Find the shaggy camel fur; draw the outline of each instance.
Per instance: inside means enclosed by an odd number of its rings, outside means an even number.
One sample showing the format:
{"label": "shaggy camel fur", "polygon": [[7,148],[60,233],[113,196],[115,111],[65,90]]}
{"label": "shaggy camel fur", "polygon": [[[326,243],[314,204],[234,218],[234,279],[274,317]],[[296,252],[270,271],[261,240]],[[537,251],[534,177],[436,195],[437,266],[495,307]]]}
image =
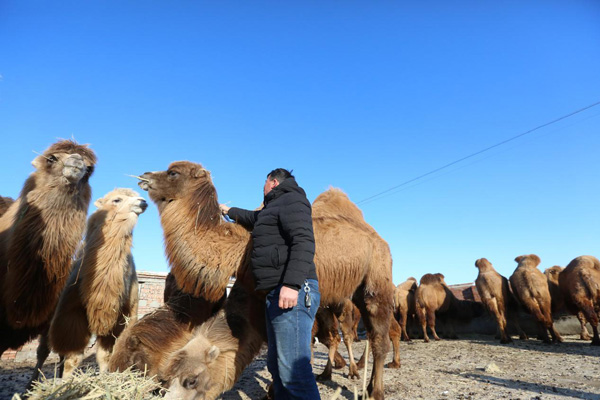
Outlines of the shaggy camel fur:
{"label": "shaggy camel fur", "polygon": [[444,280],[444,275],[437,273],[435,274],[426,274],[421,278],[420,283],[415,293],[415,303],[416,313],[420,322],[423,333],[424,341],[429,343],[429,338],[427,334],[427,326],[430,328],[435,340],[440,340],[435,329],[436,315],[444,324],[447,331],[445,333],[446,337],[453,339],[457,338],[454,328],[455,320],[468,321],[475,317],[483,314],[483,306],[478,302],[463,300],[458,300],[447,286]]}
{"label": "shaggy camel fur", "polygon": [[592,345],[596,346],[600,345],[600,338],[598,332],[598,328],[600,309],[600,261],[596,258],[592,256],[580,256],[571,261],[563,271],[559,274],[559,286],[564,298],[565,303],[570,312],[576,314],[581,311],[592,327],[593,331]]}
{"label": "shaggy camel fur", "polygon": [[[97,336],[97,346],[96,357],[101,372],[107,371],[109,358],[116,339],[122,332],[126,324],[137,321],[138,295],[138,284],[132,252],[133,231],[139,216],[147,207],[147,202],[131,189],[115,189],[94,203],[98,209],[89,217],[84,242],[78,258],[74,263],[66,287],[62,293],[49,330],[50,347],[61,356],[66,358],[64,365],[64,374],[69,376],[82,360],[84,351],[93,333]],[[39,369],[44,360],[38,360]]]}
{"label": "shaggy camel fur", "polygon": [[510,290],[508,280],[497,272],[491,263],[485,258],[477,259],[474,265],[478,268],[479,272],[475,282],[477,290],[481,298],[483,304],[489,313],[493,316],[497,323],[500,331],[501,343],[509,343],[513,341],[508,333],[507,324],[507,320],[510,320],[517,329],[521,339],[527,340],[527,336],[520,326],[518,319],[518,304]]}
{"label": "shaggy camel fur", "polygon": [[551,311],[551,300],[546,277],[537,267],[541,261],[539,257],[534,254],[517,256],[515,260],[518,264],[516,269],[509,279],[511,287],[516,297],[524,308],[538,321],[540,336],[544,342],[549,343],[551,342],[548,336],[548,330],[551,332],[553,342],[562,342],[563,340],[559,333],[554,329]]}
{"label": "shaggy camel fur", "polygon": [[[392,310],[391,257],[389,247],[364,220],[361,212],[341,191],[332,189],[320,195],[313,204],[313,219],[316,247],[315,263],[320,282],[321,305],[338,304],[351,297],[361,311],[374,353],[374,367],[369,387],[372,396],[378,400],[383,398],[383,363],[389,345],[387,338]],[[177,273],[173,270],[179,286],[189,293],[202,294],[208,298],[210,294],[220,295],[237,267],[248,263],[249,234],[235,224],[221,223],[216,193],[208,172],[202,166],[188,162],[171,163],[168,171],[143,174],[140,187],[148,190],[151,198],[158,204],[164,227],[175,224],[165,220],[169,218],[179,219],[177,226],[188,224],[193,227],[188,243],[204,243],[196,249],[199,254],[193,258],[199,262],[190,262],[182,266]],[[253,290],[244,295],[246,303],[237,308],[227,308],[227,319],[234,335],[238,332],[259,332],[264,330],[264,298],[254,302],[248,300],[258,296]],[[183,219],[173,211],[167,215],[170,204],[178,201],[184,194],[194,199]],[[244,346],[240,345],[237,357],[250,361],[261,346]],[[266,336],[257,334],[248,337],[249,342],[263,342]],[[257,317],[249,320],[239,309],[254,313]],[[224,254],[229,256],[220,265],[210,260],[225,259]],[[234,287],[226,304],[231,304],[232,296],[236,296]],[[255,305],[256,310],[247,309],[248,305]],[[182,242],[182,246],[192,246]]]}
{"label": "shaggy camel fur", "polygon": [[[559,285],[559,275],[565,268],[558,266],[554,266],[545,270],[544,274],[547,278],[549,290],[551,298],[551,309],[553,315],[563,312],[566,308],[562,294]],[[581,325],[580,336],[580,340],[590,340],[591,337],[586,327],[587,322],[583,313],[580,311],[575,314]]]}
{"label": "shaggy camel fur", "polygon": [[14,199],[13,199],[9,197],[4,197],[0,196],[0,217],[5,214],[9,207],[14,203]]}
{"label": "shaggy camel fur", "polygon": [[71,266],[71,261],[84,231],[91,194],[89,179],[93,172],[96,157],[91,149],[69,140],[62,140],[52,145],[32,162],[35,170],[25,182],[19,197],[0,219],[0,287],[1,291],[0,312],[0,355],[9,348],[17,348],[41,333],[46,332],[60,294],[67,279]]}
{"label": "shaggy camel fur", "polygon": [[394,292],[395,317],[400,327],[402,340],[407,341],[411,341],[406,329],[408,318],[412,316],[416,313],[415,294],[417,287],[417,279],[411,277],[397,286]]}

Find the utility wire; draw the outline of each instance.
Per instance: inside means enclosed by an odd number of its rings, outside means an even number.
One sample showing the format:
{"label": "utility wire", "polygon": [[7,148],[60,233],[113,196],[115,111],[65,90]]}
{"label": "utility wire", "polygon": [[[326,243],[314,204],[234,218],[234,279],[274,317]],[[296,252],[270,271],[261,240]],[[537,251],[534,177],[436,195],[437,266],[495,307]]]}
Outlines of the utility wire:
{"label": "utility wire", "polygon": [[355,204],[362,204],[366,202],[376,201],[385,196],[382,196],[396,189],[435,173],[470,158],[483,153],[517,139],[538,130],[553,124],[577,114],[594,107],[600,105],[600,101],[599,101],[592,104],[555,119],[522,133],[490,146],[481,150],[456,160],[430,171],[409,180],[403,182],[390,188],[359,201]]}

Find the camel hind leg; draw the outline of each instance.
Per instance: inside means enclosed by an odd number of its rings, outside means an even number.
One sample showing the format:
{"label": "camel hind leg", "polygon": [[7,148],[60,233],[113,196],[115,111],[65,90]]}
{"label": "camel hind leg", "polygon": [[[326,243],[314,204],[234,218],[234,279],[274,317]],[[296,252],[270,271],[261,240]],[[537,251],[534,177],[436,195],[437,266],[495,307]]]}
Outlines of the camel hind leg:
{"label": "camel hind leg", "polygon": [[600,346],[600,339],[598,331],[599,318],[597,314],[591,301],[587,299],[577,304],[578,308],[590,324],[593,330],[593,335],[591,344],[594,346]]}
{"label": "camel hind leg", "polygon": [[41,369],[43,366],[50,353],[49,343],[48,330],[46,329],[40,336],[38,346],[36,352],[37,358],[37,362],[33,373],[31,378],[26,387],[26,390],[30,390],[33,386],[33,382],[38,380],[40,373]]}
{"label": "camel hind leg", "polygon": [[390,322],[390,326],[389,337],[392,343],[393,351],[393,361],[387,364],[386,367],[389,368],[396,369],[401,367],[400,360],[400,344],[402,333],[401,327],[396,320],[392,317]]}
{"label": "camel hind leg", "polygon": [[586,326],[587,321],[584,315],[580,310],[578,313],[577,311],[577,317],[580,323],[581,327],[580,336],[580,340],[591,340],[592,338],[589,333]]}
{"label": "camel hind leg", "polygon": [[420,324],[422,329],[424,342],[429,342],[430,340],[427,334],[427,314],[425,309],[419,306],[417,306],[417,308],[416,313]]}
{"label": "camel hind leg", "polygon": [[354,317],[354,304],[350,307],[344,308],[344,310],[338,317],[339,324],[342,331],[343,340],[348,352],[349,358],[349,366],[348,377],[351,379],[359,379],[360,377],[358,371],[359,369],[354,359],[352,344],[355,338],[355,326],[357,325],[356,320]]}
{"label": "camel hind leg", "polygon": [[440,339],[435,329],[436,321],[435,311],[427,309],[426,312],[426,318],[427,324],[432,333],[433,336],[436,341],[439,341]]}
{"label": "camel hind leg", "polygon": [[370,381],[368,388],[371,397],[377,400],[383,400],[384,396],[383,385],[383,372],[385,360],[389,347],[389,338],[390,322],[392,315],[392,295],[391,290],[389,293],[382,289],[383,293],[367,294],[364,287],[358,289],[353,300],[361,312],[373,354],[373,367]]}

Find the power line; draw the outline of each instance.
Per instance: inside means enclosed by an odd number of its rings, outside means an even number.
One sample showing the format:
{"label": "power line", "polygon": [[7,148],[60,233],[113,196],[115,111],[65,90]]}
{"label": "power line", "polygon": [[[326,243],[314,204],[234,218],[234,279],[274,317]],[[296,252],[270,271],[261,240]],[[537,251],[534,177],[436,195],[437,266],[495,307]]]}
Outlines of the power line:
{"label": "power line", "polygon": [[355,204],[362,204],[366,202],[376,201],[385,196],[382,196],[396,189],[418,180],[470,158],[483,153],[517,139],[538,130],[553,124],[577,114],[594,107],[600,105],[600,101],[599,101],[592,104],[555,119],[549,122],[545,123],[527,131],[507,139],[483,149],[456,160],[437,168],[411,179],[394,186],[376,194],[359,201]]}

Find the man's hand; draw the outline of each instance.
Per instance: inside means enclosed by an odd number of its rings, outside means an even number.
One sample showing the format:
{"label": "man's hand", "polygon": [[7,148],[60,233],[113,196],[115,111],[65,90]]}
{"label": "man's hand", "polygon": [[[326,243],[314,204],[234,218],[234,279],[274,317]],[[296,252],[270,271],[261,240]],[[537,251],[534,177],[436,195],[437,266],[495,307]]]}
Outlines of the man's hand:
{"label": "man's hand", "polygon": [[219,209],[220,207],[221,212],[223,215],[227,215],[230,208],[224,204],[219,204]]}
{"label": "man's hand", "polygon": [[284,286],[282,286],[279,295],[279,308],[283,309],[287,309],[295,307],[297,303],[298,297],[298,290],[294,289]]}

